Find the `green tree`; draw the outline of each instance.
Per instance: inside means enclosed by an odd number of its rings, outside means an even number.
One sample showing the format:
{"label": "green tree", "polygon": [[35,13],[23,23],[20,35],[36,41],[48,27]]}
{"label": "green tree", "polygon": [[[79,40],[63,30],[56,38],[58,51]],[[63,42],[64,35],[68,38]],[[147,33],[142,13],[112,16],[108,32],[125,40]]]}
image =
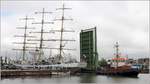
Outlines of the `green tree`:
{"label": "green tree", "polygon": [[98,66],[100,67],[104,67],[108,65],[107,61],[105,61],[107,60],[103,58],[99,61],[98,62]]}

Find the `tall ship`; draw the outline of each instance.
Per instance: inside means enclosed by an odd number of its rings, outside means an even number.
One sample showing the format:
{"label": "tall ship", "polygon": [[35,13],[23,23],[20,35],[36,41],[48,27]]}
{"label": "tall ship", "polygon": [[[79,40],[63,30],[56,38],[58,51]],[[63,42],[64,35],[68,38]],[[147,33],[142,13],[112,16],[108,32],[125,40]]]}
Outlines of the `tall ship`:
{"label": "tall ship", "polygon": [[[18,44],[23,44],[23,47],[18,49],[14,49],[12,50],[22,51],[22,58],[20,62],[16,64],[17,63],[13,63],[17,66],[22,67],[35,67],[36,64],[36,66],[47,67],[52,67],[56,66],[61,67],[77,67],[82,65],[76,60],[76,59],[71,56],[70,52],[74,51],[77,49],[73,48],[67,48],[66,46],[69,42],[73,42],[76,40],[72,39],[64,38],[66,33],[71,33],[75,32],[74,30],[65,28],[65,21],[71,20],[72,22],[72,18],[68,17],[66,17],[65,12],[66,11],[72,9],[67,7],[66,7],[64,3],[63,3],[62,7],[58,8],[56,8],[56,11],[61,12],[60,17],[56,17],[52,22],[48,22],[44,19],[46,19],[46,14],[50,14],[54,12],[51,12],[45,11],[44,7],[42,10],[43,11],[35,12],[35,14],[41,14],[41,21],[37,22],[33,22],[32,24],[42,25],[41,26],[40,31],[28,31],[28,29],[36,29],[34,28],[29,28],[28,25],[28,20],[31,20],[35,18],[30,18],[27,16],[24,18],[23,19],[25,22],[25,27],[18,28],[20,29],[24,29],[24,35],[20,36],[16,35],[16,37],[22,37],[24,38],[22,43],[16,42],[13,43]],[[47,31],[45,29],[46,24],[53,24],[57,22],[55,21],[59,21],[60,25],[59,28],[51,29]],[[58,44],[59,45],[54,45],[57,47],[54,47],[48,46],[44,44],[46,42],[54,42]],[[51,38],[53,37],[47,38],[49,39],[44,38],[45,34],[51,34],[56,35],[57,38]],[[32,60],[30,62],[25,58],[29,55],[32,56]],[[49,52],[51,54],[47,57],[45,56],[47,56],[47,52]],[[52,52],[55,52],[58,51],[56,55],[56,53],[52,54]],[[35,35],[37,36],[30,36],[32,35],[36,34]],[[71,65],[69,64],[72,63]],[[37,35],[38,33],[38,37]],[[44,51],[48,51],[46,52]],[[68,50],[69,52],[67,52]],[[83,66],[85,66],[84,64]]]}
{"label": "tall ship", "polygon": [[138,77],[138,75],[140,71],[140,69],[138,68],[136,68],[132,65],[127,62],[128,60],[128,58],[122,57],[120,56],[119,49],[119,45],[117,41],[115,45],[114,48],[115,46],[115,52],[116,50],[115,55],[115,57],[110,60],[109,65],[109,66],[102,70],[98,71],[97,70],[97,74],[113,75],[120,76],[136,77]]}

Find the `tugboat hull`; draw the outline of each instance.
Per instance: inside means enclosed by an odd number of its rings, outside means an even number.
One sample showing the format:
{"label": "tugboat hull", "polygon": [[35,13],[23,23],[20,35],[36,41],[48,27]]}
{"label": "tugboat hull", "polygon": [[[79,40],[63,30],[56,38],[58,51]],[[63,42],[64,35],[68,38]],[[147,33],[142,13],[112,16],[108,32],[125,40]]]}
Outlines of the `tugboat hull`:
{"label": "tugboat hull", "polygon": [[138,77],[139,71],[135,70],[128,70],[130,71],[118,72],[115,74],[121,76],[134,77]]}
{"label": "tugboat hull", "polygon": [[122,71],[118,70],[110,70],[106,71],[108,70],[104,71],[97,71],[96,74],[105,75],[119,76],[133,77],[138,77],[139,71],[139,70],[130,69],[128,70],[120,70]]}

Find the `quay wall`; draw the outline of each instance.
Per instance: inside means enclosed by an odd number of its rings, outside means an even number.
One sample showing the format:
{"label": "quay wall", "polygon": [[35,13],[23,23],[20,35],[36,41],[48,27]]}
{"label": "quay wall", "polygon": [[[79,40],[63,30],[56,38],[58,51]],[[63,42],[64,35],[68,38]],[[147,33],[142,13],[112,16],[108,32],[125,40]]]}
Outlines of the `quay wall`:
{"label": "quay wall", "polygon": [[[56,72],[57,74],[58,71],[44,70],[1,70],[1,77],[5,77],[18,76],[51,76],[53,72]],[[64,72],[66,71],[61,71],[63,72]],[[59,72],[60,72],[60,71],[59,71]]]}

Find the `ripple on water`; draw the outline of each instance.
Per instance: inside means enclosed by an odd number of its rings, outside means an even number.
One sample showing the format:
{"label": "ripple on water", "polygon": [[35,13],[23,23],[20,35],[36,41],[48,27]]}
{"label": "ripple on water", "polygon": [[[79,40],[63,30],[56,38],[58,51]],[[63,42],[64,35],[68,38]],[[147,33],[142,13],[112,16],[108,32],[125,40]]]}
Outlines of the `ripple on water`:
{"label": "ripple on water", "polygon": [[75,83],[95,83],[110,84],[150,84],[150,74],[139,74],[138,78],[121,77],[108,76],[100,75],[89,74],[85,74],[81,76],[70,76],[56,77],[58,76],[50,77],[29,77],[13,78],[5,78],[1,79],[1,84],[63,84],[70,83],[68,84],[72,83],[70,84]]}

